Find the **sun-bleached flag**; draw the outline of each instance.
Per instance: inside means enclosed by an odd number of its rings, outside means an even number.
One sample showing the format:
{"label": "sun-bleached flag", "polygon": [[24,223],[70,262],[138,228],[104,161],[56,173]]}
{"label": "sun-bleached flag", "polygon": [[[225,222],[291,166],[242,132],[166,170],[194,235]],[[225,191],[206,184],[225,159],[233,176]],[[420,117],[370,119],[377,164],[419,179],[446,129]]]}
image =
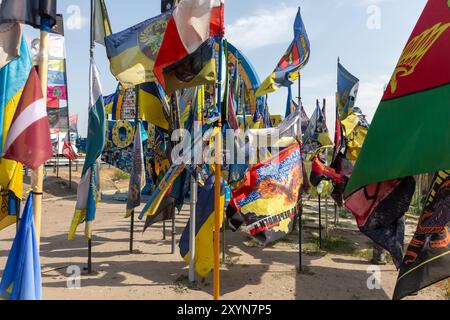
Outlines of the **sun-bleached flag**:
{"label": "sun-bleached flag", "polygon": [[32,169],[36,169],[42,165],[53,156],[52,145],[50,135],[50,131],[46,108],[46,104],[43,96],[39,77],[36,68],[32,68],[16,111],[4,146],[4,158],[19,162]]}
{"label": "sun-bleached flag", "polygon": [[78,225],[86,221],[85,237],[90,240],[92,236],[92,223],[95,219],[96,207],[100,197],[100,181],[97,160],[100,157],[104,147],[106,138],[106,122],[103,97],[98,70],[92,58],[91,60],[90,75],[90,93],[89,112],[88,131],[86,156],[81,179],[77,192],[77,201],[74,215],[70,229],[68,239],[73,241]]}

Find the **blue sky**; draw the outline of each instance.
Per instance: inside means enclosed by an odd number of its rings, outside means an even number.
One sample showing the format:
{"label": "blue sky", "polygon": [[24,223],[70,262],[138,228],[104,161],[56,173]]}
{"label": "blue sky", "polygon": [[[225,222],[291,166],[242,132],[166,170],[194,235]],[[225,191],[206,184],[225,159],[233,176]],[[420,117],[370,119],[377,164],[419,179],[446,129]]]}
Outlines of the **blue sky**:
{"label": "blue sky", "polygon": [[[253,64],[262,81],[271,72],[292,40],[293,34],[292,26],[299,5],[302,9],[302,15],[311,43],[311,60],[302,73],[302,98],[308,114],[312,114],[316,99],[328,98],[328,127],[333,131],[336,83],[336,63],[338,55],[345,67],[361,80],[360,89],[357,103],[371,119],[377,107],[385,87],[412,30],[426,3],[426,0],[329,0],[322,1],[312,0],[286,0],[282,1],[264,0],[225,0],[227,39],[240,48]],[[69,93],[71,113],[79,114],[79,129],[82,136],[86,136],[88,107],[89,35],[89,0],[58,0],[58,11],[65,14]],[[126,1],[106,0],[113,30],[117,32],[160,13],[160,0],[130,0]],[[116,81],[109,71],[109,65],[104,47],[97,45],[96,54],[96,61],[100,71],[104,94],[113,93],[116,87]],[[272,114],[284,114],[287,94],[287,89],[283,89],[269,97],[270,110]],[[26,36],[30,40],[38,34],[27,27]]]}

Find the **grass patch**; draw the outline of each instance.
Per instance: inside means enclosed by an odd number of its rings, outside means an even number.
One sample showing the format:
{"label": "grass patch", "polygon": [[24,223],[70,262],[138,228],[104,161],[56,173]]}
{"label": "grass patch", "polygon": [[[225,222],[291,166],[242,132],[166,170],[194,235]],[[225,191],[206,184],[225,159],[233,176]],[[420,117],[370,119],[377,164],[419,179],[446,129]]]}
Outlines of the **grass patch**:
{"label": "grass patch", "polygon": [[112,181],[115,182],[126,180],[130,179],[130,174],[127,173],[118,169],[116,170],[115,170],[111,177]]}
{"label": "grass patch", "polygon": [[[327,236],[322,239],[322,250],[332,253],[351,254],[356,250],[355,246],[354,245],[351,241],[344,237],[340,236]],[[316,239],[317,246],[319,247],[319,239]]]}
{"label": "grass patch", "polygon": [[174,291],[178,294],[183,294],[188,293],[188,290],[196,290],[198,289],[197,282],[191,283],[190,284],[188,276],[184,275],[180,275],[175,281],[173,286],[172,287]]}

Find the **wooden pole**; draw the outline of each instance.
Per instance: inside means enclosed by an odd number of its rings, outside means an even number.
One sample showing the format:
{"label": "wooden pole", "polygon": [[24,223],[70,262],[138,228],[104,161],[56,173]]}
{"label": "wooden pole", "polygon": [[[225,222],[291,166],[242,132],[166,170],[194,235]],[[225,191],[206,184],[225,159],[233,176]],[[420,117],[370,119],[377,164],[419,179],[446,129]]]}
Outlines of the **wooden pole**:
{"label": "wooden pole", "polygon": [[214,300],[220,300],[220,222],[223,212],[221,205],[221,181],[222,173],[221,175],[222,133],[221,101],[222,95],[222,72],[223,50],[223,38],[221,34],[219,41],[219,55],[217,97],[217,104],[220,111],[220,115],[218,121],[219,132],[215,138],[216,147],[215,162],[215,210],[214,249]]}
{"label": "wooden pole", "polygon": [[[43,182],[43,176],[44,166],[42,165],[37,169],[32,171],[31,178],[32,191],[34,196],[33,203],[34,214],[34,218],[38,248],[40,246],[42,215]],[[48,100],[47,99],[48,77],[48,60],[49,38],[49,32],[46,31],[45,28],[41,28],[40,35],[40,42],[39,65],[39,74],[41,83],[41,87],[44,101]],[[47,23],[44,20],[43,23]]]}

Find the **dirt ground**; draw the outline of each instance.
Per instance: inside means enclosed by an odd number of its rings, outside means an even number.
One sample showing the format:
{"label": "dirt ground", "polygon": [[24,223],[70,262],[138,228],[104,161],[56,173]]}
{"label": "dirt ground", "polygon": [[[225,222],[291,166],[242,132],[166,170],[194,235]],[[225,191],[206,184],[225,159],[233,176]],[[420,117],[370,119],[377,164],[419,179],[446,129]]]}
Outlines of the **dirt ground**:
{"label": "dirt ground", "polygon": [[[75,198],[59,199],[54,197],[74,195],[79,175],[74,174],[75,182],[72,191],[67,190],[67,180],[54,178],[49,171],[46,183],[47,194],[44,207],[41,253],[41,260],[43,272],[43,299],[61,299],[65,300],[82,299],[92,300],[109,299],[178,299],[182,300],[199,299],[212,299],[212,276],[191,286],[187,280],[188,269],[180,256],[178,248],[171,255],[171,227],[168,221],[166,231],[166,240],[163,240],[163,226],[159,224],[142,233],[143,223],[138,221],[135,228],[134,254],[128,253],[130,228],[129,220],[124,219],[125,203],[116,201],[110,192],[99,205],[94,226],[93,255],[94,275],[87,275],[83,272],[79,289],[68,289],[70,266],[86,268],[87,256],[87,244],[83,236],[84,229],[82,225],[74,242],[66,239],[75,204]],[[301,274],[297,273],[298,257],[298,232],[294,233],[284,240],[266,248],[261,248],[244,233],[226,231],[226,257],[221,269],[221,292],[223,299],[253,300],[262,299],[272,300],[315,299],[387,300],[392,297],[397,275],[395,268],[392,264],[380,267],[381,289],[368,290],[367,282],[370,275],[367,270],[370,265],[367,261],[371,254],[369,241],[357,231],[352,218],[339,216],[339,225],[335,227],[334,209],[329,205],[328,237],[323,229],[323,251],[318,249],[318,228],[317,201],[307,201],[305,205],[303,259],[304,270]],[[421,291],[418,295],[406,299],[448,299],[448,280]],[[4,267],[15,231],[14,226],[0,232],[0,269]],[[118,190],[128,185],[127,181],[112,181],[111,176],[114,169],[103,171],[104,189]],[[176,239],[178,240],[188,220],[189,214],[187,205],[176,220]],[[410,237],[417,221],[409,217],[408,234]],[[68,171],[62,171],[61,176],[66,178]],[[323,226],[327,224],[324,217]]]}

